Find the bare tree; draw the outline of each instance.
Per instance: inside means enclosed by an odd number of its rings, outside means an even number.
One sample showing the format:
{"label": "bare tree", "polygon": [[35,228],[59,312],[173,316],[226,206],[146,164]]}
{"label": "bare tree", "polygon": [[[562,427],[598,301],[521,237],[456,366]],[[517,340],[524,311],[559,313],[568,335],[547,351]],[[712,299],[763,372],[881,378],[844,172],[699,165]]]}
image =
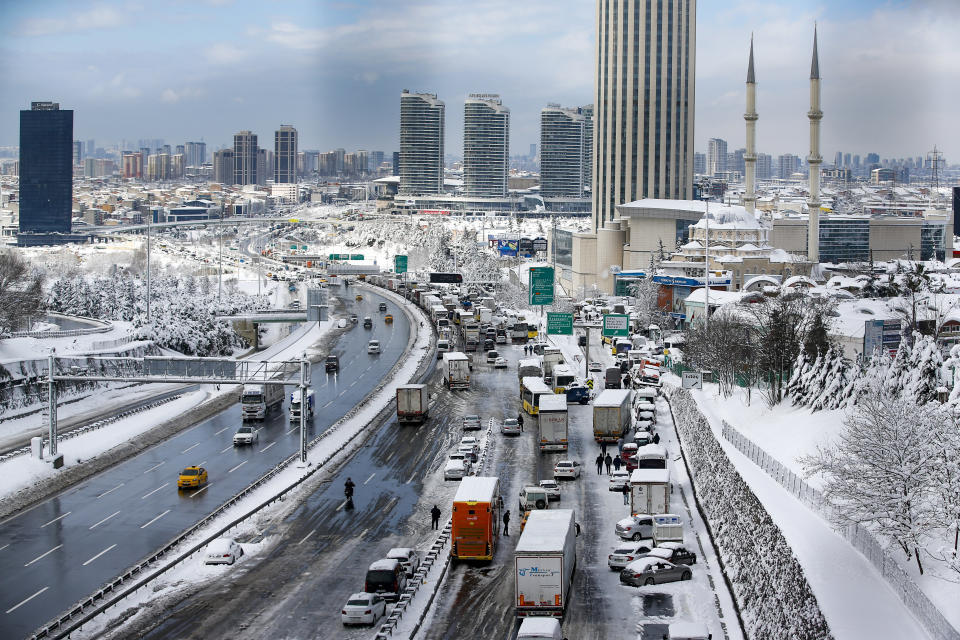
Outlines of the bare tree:
{"label": "bare tree", "polygon": [[699,323],[688,329],[685,337],[684,360],[706,370],[713,371],[717,377],[721,393],[728,397],[732,394],[738,375],[748,367],[746,360],[750,357],[751,345],[751,327],[735,314],[718,312],[711,316],[709,324]]}
{"label": "bare tree", "polygon": [[18,324],[21,320],[33,317],[42,311],[45,307],[43,292],[44,274],[40,271],[32,268],[20,255],[13,251],[0,252],[0,334],[18,329]]}

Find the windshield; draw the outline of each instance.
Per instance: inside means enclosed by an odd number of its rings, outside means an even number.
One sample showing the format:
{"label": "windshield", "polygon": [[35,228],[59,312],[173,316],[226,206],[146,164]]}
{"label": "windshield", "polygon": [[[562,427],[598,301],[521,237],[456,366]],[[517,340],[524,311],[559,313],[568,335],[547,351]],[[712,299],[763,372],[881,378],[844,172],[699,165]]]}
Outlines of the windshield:
{"label": "windshield", "polygon": [[242,397],[242,404],[256,404],[262,402],[262,396],[258,393],[245,393]]}
{"label": "windshield", "polygon": [[370,604],[370,601],[366,599],[352,599],[347,602],[347,606],[359,606],[364,607]]}
{"label": "windshield", "polygon": [[198,475],[199,471],[196,469],[184,469],[181,473],[181,475],[188,476],[193,476]]}
{"label": "windshield", "polygon": [[252,433],[253,430],[252,427],[241,427],[238,431],[238,433],[243,434]]}

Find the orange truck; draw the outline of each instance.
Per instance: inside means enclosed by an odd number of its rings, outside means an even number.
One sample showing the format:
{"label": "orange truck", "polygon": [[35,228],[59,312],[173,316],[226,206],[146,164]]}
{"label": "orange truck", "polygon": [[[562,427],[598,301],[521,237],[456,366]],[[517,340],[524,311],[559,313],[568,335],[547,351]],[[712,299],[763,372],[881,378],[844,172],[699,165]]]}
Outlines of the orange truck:
{"label": "orange truck", "polygon": [[463,478],[453,501],[451,538],[452,542],[451,554],[454,560],[493,560],[499,534],[500,510],[498,506],[500,494],[499,481],[496,477],[468,477]]}

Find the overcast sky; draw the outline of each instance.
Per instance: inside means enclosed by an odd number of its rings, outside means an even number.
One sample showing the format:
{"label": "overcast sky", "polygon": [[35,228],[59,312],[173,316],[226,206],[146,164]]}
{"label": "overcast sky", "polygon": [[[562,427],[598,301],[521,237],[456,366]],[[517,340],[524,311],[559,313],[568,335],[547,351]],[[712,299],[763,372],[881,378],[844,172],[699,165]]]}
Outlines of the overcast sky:
{"label": "overcast sky", "polygon": [[[288,123],[300,130],[300,149],[363,148],[390,152],[398,148],[399,94],[405,88],[438,93],[447,106],[447,150],[460,154],[464,97],[473,92],[499,93],[511,111],[511,154],[525,153],[539,138],[539,110],[549,101],[571,106],[593,102],[594,0],[166,0],[162,1],[0,0],[0,67],[4,98],[0,104],[0,145],[18,144],[19,112],[33,100],[53,100],[75,110],[75,137],[105,143],[162,137],[170,145],[203,138],[213,148],[229,142],[235,131],[248,128],[260,136],[260,145],[272,147],[274,129]],[[814,21],[819,23],[824,116],[822,154],[830,162],[835,151],[898,157],[923,155],[937,145],[951,162],[960,160],[960,46],[960,0],[700,0],[698,10],[696,113],[696,148],[705,152],[708,137],[724,137],[733,149],[744,145],[744,85],[750,33],[754,33],[759,98],[758,151],[775,154],[808,152],[808,81]]]}

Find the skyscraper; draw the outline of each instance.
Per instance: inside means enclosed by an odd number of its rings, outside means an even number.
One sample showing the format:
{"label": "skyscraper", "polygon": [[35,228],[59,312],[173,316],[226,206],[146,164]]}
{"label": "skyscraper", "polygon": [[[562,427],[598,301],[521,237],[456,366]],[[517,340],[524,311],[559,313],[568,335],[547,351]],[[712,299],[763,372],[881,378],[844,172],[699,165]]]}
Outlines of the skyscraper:
{"label": "skyscraper", "polygon": [[438,194],[443,192],[444,164],[444,130],[445,106],[443,102],[438,100],[436,94],[412,93],[404,89],[401,94],[399,172],[400,178],[399,192],[405,195]]}
{"label": "skyscraper", "polygon": [[233,149],[224,149],[215,152],[213,161],[214,175],[214,181],[223,184],[231,185],[235,183],[235,155]]}
{"label": "skyscraper", "polygon": [[234,135],[234,184],[243,185],[251,185],[258,184],[258,153],[257,136],[249,131],[241,131]]}
{"label": "skyscraper", "polygon": [[585,119],[584,128],[585,141],[584,152],[584,179],[585,189],[592,189],[593,182],[594,154],[594,104],[583,106],[581,109]]}
{"label": "skyscraper", "polygon": [[31,102],[31,110],[20,110],[20,141],[19,174],[20,201],[19,232],[23,234],[71,233],[72,211],[73,110],[60,110],[58,102]]}
{"label": "skyscraper", "polygon": [[510,113],[497,94],[471,94],[465,102],[464,113],[464,150],[463,167],[464,189],[467,196],[478,197],[504,197],[507,192],[507,180],[509,169],[509,143]]}
{"label": "skyscraper", "polygon": [[75,140],[72,144],[72,164],[76,166],[81,164],[83,156],[83,143],[79,140]]}
{"label": "skyscraper", "polygon": [[595,230],[614,217],[616,205],[642,198],[692,198],[693,187],[696,26],[696,0],[596,0],[595,115],[593,214]]}
{"label": "skyscraper", "polygon": [[715,176],[720,173],[727,171],[727,159],[728,155],[727,148],[727,142],[719,138],[712,138],[708,140],[707,163],[707,175],[711,176]]}
{"label": "skyscraper", "polygon": [[185,161],[187,166],[199,167],[205,163],[206,145],[204,142],[187,142],[185,146],[185,152],[186,156]]}
{"label": "skyscraper", "polygon": [[297,183],[296,163],[298,143],[298,132],[292,125],[281,125],[280,129],[275,132],[275,139],[274,182],[278,184]]}
{"label": "skyscraper", "polygon": [[585,179],[587,174],[584,164],[586,158],[585,147],[588,142],[585,135],[585,117],[581,108],[564,108],[557,104],[551,104],[541,110],[541,132],[540,155],[541,179],[540,193],[544,198],[561,197],[583,197],[586,186]]}

